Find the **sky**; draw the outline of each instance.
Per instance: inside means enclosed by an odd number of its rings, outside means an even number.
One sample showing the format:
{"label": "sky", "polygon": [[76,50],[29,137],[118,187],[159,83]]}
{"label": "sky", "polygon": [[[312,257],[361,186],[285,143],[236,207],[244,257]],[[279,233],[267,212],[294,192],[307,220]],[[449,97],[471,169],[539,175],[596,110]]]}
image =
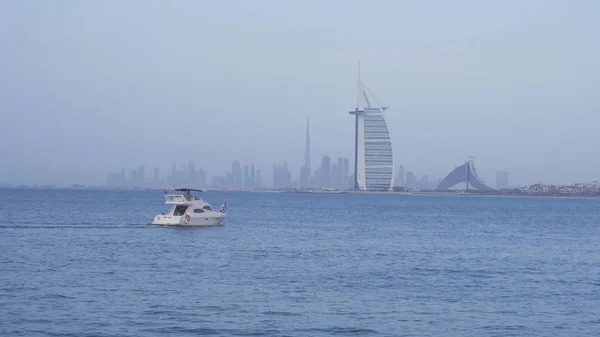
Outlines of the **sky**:
{"label": "sky", "polygon": [[357,62],[361,61],[361,77],[380,103],[389,107],[386,117],[392,135],[396,162],[420,176],[441,177],[474,155],[478,173],[493,186],[496,169],[510,171],[510,184],[559,183],[600,180],[600,99],[598,92],[600,81],[600,1],[521,0],[489,1],[306,0],[293,2],[272,0],[174,1],[127,0],[119,1],[9,1],[0,1],[0,181],[15,183],[103,183],[107,172],[145,165],[147,172],[157,165],[164,177],[174,161],[180,165],[191,159],[214,175],[231,169],[232,159],[254,164],[269,176],[273,165],[286,159],[295,179],[303,162],[306,118],[310,116],[313,168],[317,167],[323,154],[353,158],[353,118],[347,113],[356,106]]}

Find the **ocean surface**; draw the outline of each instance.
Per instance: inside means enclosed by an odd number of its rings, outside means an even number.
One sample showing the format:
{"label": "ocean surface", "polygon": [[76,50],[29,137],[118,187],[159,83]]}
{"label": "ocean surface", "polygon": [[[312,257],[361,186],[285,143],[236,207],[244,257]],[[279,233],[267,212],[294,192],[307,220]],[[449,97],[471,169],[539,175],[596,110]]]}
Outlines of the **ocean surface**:
{"label": "ocean surface", "polygon": [[582,199],[304,194],[287,193],[207,192],[200,196],[217,207],[226,199],[230,209],[222,226],[211,228],[168,228],[149,225],[154,215],[167,210],[162,191],[57,190],[0,189],[0,336],[440,336],[598,336],[600,332],[600,199]]}

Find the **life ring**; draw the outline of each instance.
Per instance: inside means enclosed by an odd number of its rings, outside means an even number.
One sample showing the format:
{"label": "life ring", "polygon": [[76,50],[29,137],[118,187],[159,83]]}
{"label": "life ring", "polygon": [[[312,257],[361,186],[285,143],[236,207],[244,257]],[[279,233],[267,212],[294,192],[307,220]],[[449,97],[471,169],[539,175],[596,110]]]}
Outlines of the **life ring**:
{"label": "life ring", "polygon": [[190,219],[190,215],[189,214],[185,214],[185,222],[187,223]]}

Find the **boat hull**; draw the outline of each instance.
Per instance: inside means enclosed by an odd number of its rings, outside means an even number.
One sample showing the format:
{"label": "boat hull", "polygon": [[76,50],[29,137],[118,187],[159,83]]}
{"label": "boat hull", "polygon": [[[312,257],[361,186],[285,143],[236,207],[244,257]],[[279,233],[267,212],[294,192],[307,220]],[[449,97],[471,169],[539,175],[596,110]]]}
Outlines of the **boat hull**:
{"label": "boat hull", "polygon": [[174,226],[196,227],[205,226],[219,226],[225,217],[224,213],[215,213],[213,214],[205,214],[202,216],[191,217],[186,221],[185,216],[157,215],[152,223],[153,225]]}

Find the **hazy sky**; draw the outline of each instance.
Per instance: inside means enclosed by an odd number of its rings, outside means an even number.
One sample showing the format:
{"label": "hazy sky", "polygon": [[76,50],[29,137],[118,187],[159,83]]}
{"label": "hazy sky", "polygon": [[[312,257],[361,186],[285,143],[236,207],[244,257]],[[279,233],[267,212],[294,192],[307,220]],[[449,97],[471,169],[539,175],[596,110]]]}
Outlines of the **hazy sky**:
{"label": "hazy sky", "polygon": [[0,181],[27,183],[103,183],[107,171],[129,170],[141,164],[160,167],[163,176],[175,160],[179,165],[191,158],[213,175],[230,169],[232,159],[255,164],[270,178],[272,164],[287,159],[295,179],[303,160],[306,117],[311,117],[313,167],[317,167],[321,155],[353,157],[353,118],[346,113],[355,107],[357,59],[361,59],[363,80],[383,105],[389,106],[388,117],[398,163],[422,176],[441,177],[473,155],[479,172],[493,187],[495,170],[509,170],[511,183],[592,181],[600,178],[600,41],[600,1],[476,1],[383,1],[313,0],[295,1],[132,1],[30,1],[0,1]]}

